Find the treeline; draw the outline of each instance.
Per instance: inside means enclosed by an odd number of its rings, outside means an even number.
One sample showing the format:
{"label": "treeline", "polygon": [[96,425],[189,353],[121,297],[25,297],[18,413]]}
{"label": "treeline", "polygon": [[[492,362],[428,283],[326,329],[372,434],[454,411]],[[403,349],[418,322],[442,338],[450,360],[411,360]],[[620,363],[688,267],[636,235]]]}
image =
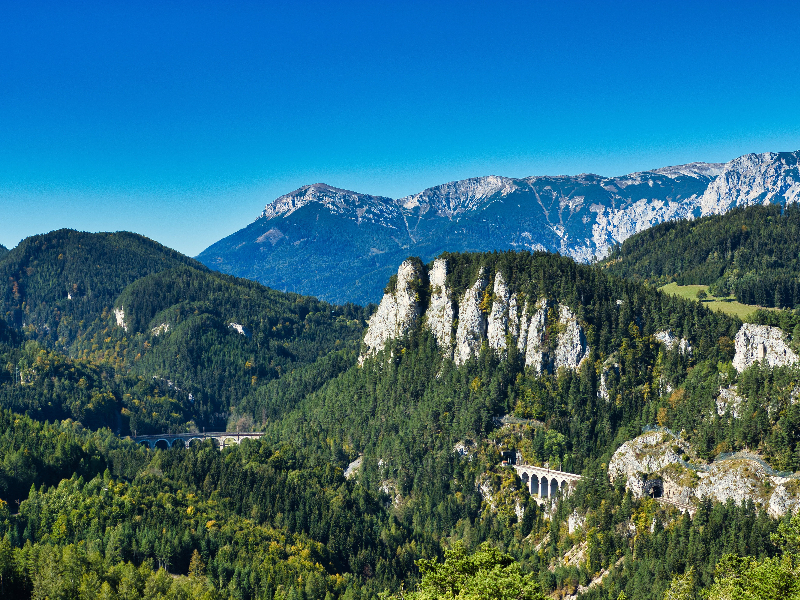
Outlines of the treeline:
{"label": "treeline", "polygon": [[663,223],[632,236],[614,250],[601,264],[612,273],[624,277],[662,285],[674,281],[680,285],[699,284],[709,285],[713,294],[721,297],[733,295],[739,302],[769,307],[792,308],[800,305],[800,205],[769,205],[733,209],[725,214],[705,217],[694,220]]}

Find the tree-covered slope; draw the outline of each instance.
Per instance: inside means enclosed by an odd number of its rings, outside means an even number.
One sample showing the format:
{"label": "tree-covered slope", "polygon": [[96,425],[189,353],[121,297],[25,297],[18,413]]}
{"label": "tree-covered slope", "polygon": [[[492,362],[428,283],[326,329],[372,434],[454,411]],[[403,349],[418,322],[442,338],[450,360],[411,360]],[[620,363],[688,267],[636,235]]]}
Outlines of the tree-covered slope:
{"label": "tree-covered slope", "polygon": [[[189,258],[133,234],[85,234],[66,230],[25,240],[0,262],[0,269],[8,275],[2,285],[12,326],[2,319],[0,347],[6,367],[0,377],[0,396],[6,406],[42,419],[72,418],[92,427],[107,426],[121,433],[138,432],[182,431],[192,427],[225,428],[237,405],[251,394],[268,395],[274,400],[260,417],[274,416],[296,401],[295,395],[322,385],[321,380],[354,364],[367,312],[352,305],[336,307],[312,298],[270,290],[259,284],[213,272]],[[263,392],[261,387],[286,375],[292,382]]]}
{"label": "tree-covered slope", "polygon": [[[764,558],[777,552],[769,537],[778,524],[755,505],[703,504],[695,519],[683,518],[651,500],[634,500],[624,488],[610,483],[606,467],[618,445],[640,434],[644,426],[661,425],[683,433],[697,461],[710,465],[721,452],[754,449],[779,470],[800,470],[800,409],[789,398],[800,381],[796,368],[753,367],[739,376],[731,366],[739,320],[706,310],[701,304],[665,295],[652,287],[614,277],[607,272],[546,253],[444,254],[449,266],[446,284],[459,303],[482,271],[490,282],[481,301],[485,319],[499,300],[490,283],[500,274],[517,295],[518,306],[547,298],[551,306],[569,306],[583,329],[589,353],[579,365],[538,374],[508,340],[508,352],[496,352],[485,338],[476,354],[460,366],[435,337],[427,309],[437,290],[422,277],[414,292],[421,303],[421,318],[403,335],[388,341],[385,349],[330,381],[268,429],[270,440],[302,440],[304,447],[342,447],[351,457],[363,453],[359,476],[362,485],[385,492],[401,522],[415,534],[443,540],[463,539],[472,547],[487,539],[512,552],[529,571],[537,572],[544,592],[570,593],[607,567],[613,574],[586,597],[617,597],[622,590],[630,597],[660,600],[674,575],[695,568],[692,593],[712,583],[716,561],[726,553]],[[583,474],[586,481],[544,521],[517,477],[498,467],[500,450],[519,451],[526,462]],[[740,417],[720,413],[716,404],[720,388],[736,385],[744,398]],[[545,345],[553,344],[563,330],[552,309],[544,335]],[[494,418],[509,413],[518,419],[518,426],[499,427]],[[585,560],[565,564],[561,558],[566,551],[583,552]],[[659,342],[655,335],[667,331],[688,344]],[[566,534],[568,519],[587,518],[578,532]],[[748,531],[748,539],[737,539],[736,531]],[[453,450],[459,444],[467,456]]]}
{"label": "tree-covered slope", "polygon": [[27,326],[31,336],[67,347],[81,329],[81,322],[90,323],[101,314],[104,308],[110,308],[118,294],[128,285],[143,276],[180,265],[189,265],[205,271],[203,266],[194,260],[140,235],[127,232],[105,233],[88,233],[65,229],[27,238],[6,254],[0,254],[0,315],[16,327]]}
{"label": "tree-covered slope", "polygon": [[694,220],[663,223],[631,237],[618,247],[601,264],[613,274],[660,285],[674,281],[681,285],[694,284],[711,285],[714,294],[720,296],[734,295],[739,302],[771,307],[794,307],[800,305],[800,208],[796,205],[781,206],[771,205],[735,209],[723,215],[715,215]]}
{"label": "tree-covered slope", "polygon": [[7,252],[8,254],[8,250],[6,247],[1,244],[0,245],[0,258],[2,258]]}

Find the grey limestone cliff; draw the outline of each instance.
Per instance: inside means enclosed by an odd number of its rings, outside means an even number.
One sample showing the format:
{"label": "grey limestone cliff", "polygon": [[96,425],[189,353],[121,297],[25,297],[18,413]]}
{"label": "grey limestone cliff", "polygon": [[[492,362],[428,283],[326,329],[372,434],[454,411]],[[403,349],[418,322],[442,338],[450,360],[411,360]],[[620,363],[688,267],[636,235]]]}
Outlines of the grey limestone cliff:
{"label": "grey limestone cliff", "polygon": [[481,308],[482,297],[488,282],[485,272],[482,268],[476,281],[464,294],[459,305],[458,324],[455,343],[454,362],[459,365],[464,363],[478,352],[487,332],[487,319]]}
{"label": "grey limestone cliff", "polygon": [[[429,302],[427,308],[422,306],[417,292],[425,274],[410,261],[403,262],[398,272],[396,289],[385,294],[377,311],[370,320],[364,341],[366,348],[359,361],[381,349],[388,340],[400,337],[416,325],[424,308],[425,312],[424,325],[433,333],[442,355],[461,365],[478,355],[484,343],[501,358],[506,358],[509,344],[516,346],[526,365],[537,374],[556,371],[560,368],[577,369],[589,355],[590,350],[582,324],[571,309],[565,305],[558,306],[556,314],[553,300],[525,298],[499,270],[491,274],[482,267],[474,282],[457,298],[447,283],[448,264],[445,258],[437,258],[427,272]],[[491,310],[487,307],[491,298]]]}
{"label": "grey limestone cliff", "polygon": [[515,337],[516,313],[516,295],[512,295],[504,280],[502,273],[498,271],[495,276],[492,309],[488,319],[487,335],[489,347],[504,356],[507,345],[507,336]]}
{"label": "grey limestone cliff", "polygon": [[447,263],[445,259],[437,258],[429,272],[429,279],[431,291],[429,307],[426,312],[426,323],[436,338],[438,346],[448,357],[452,357],[453,326],[456,313],[451,292],[446,284],[447,268]]}
{"label": "grey limestone cliff", "polygon": [[557,341],[554,364],[556,370],[561,367],[576,369],[589,354],[589,349],[583,329],[579,324],[577,318],[570,308],[565,305],[559,305],[559,318],[560,330]]}
{"label": "grey limestone cliff", "polygon": [[644,434],[623,444],[613,455],[608,467],[609,478],[613,481],[624,477],[628,489],[637,497],[641,497],[646,491],[647,482],[660,481],[661,498],[669,502],[690,505],[705,497],[724,503],[730,500],[738,504],[750,500],[765,509],[775,518],[800,507],[800,480],[794,477],[782,477],[764,466],[763,462],[752,457],[736,455],[707,465],[693,466],[683,461],[680,455],[690,451],[690,447],[685,441],[666,432],[654,431]]}
{"label": "grey limestone cliff", "polygon": [[798,362],[798,357],[787,345],[784,334],[779,328],[756,324],[744,323],[735,337],[735,345],[736,353],[732,365],[740,372],[755,363],[765,360],[770,367],[790,365]]}
{"label": "grey limestone cliff", "polygon": [[412,283],[421,279],[422,273],[421,268],[411,261],[405,261],[399,266],[395,291],[386,292],[375,314],[370,318],[367,332],[364,339],[366,349],[359,358],[359,364],[363,364],[364,359],[381,349],[388,340],[400,337],[410,330],[416,324],[421,312],[421,307]]}
{"label": "grey limestone cliff", "polygon": [[521,349],[525,349],[525,365],[531,367],[538,375],[549,368],[549,357],[545,343],[545,339],[547,320],[547,316],[550,308],[547,299],[543,299],[534,307],[534,311],[524,328],[527,332],[525,336],[525,344]]}

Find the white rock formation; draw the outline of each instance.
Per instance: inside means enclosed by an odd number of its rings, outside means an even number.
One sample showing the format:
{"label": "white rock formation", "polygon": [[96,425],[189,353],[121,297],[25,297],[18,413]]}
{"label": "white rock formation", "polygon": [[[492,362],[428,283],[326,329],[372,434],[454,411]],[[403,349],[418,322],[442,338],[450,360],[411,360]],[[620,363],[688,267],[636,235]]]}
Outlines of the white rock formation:
{"label": "white rock formation", "polygon": [[736,386],[729,387],[720,389],[719,394],[716,400],[716,408],[718,415],[723,416],[729,411],[733,418],[739,418],[740,414],[739,415],[740,406],[744,400],[737,392]]}
{"label": "white rock formation", "polygon": [[120,308],[114,310],[115,317],[117,326],[122,327],[126,332],[128,329],[127,324],[126,326],[125,321],[124,307],[120,305]]}
{"label": "white rock formation", "polygon": [[680,461],[680,457],[675,451],[673,446],[677,446],[682,452],[688,450],[686,443],[681,440],[677,440],[668,434],[656,431],[646,433],[634,439],[624,443],[613,455],[608,467],[609,478],[612,482],[621,477],[625,478],[627,487],[636,497],[641,496],[642,481],[641,474],[650,474],[658,472],[669,465]]}
{"label": "white rock formation", "polygon": [[525,344],[523,348],[525,351],[525,365],[532,367],[535,373],[540,374],[547,369],[549,363],[545,341],[546,328],[549,309],[549,304],[547,299],[543,299],[535,306],[536,310],[530,319],[525,337]]}
{"label": "white rock formation", "polygon": [[775,477],[770,477],[772,483],[776,484],[776,488],[770,497],[767,508],[767,512],[773,517],[778,518],[789,512],[796,513],[800,507],[800,495],[798,492],[798,480],[794,479]]}
{"label": "white rock formation", "polygon": [[740,373],[753,364],[765,359],[770,367],[790,365],[794,364],[798,361],[798,357],[787,345],[782,331],[778,328],[768,326],[745,323],[740,329],[735,338],[735,345],[736,353],[732,364]]}
{"label": "white rock formation", "polygon": [[774,476],[756,459],[733,457],[715,462],[703,470],[693,471],[683,466],[675,448],[682,452],[688,451],[688,445],[683,441],[663,432],[649,432],[625,443],[614,454],[608,466],[609,477],[612,481],[624,476],[628,488],[637,497],[642,496],[643,474],[659,477],[662,481],[664,500],[691,505],[695,500],[707,497],[723,503],[730,499],[737,503],[741,503],[749,499],[768,510],[773,517],[780,517],[788,511],[800,508],[800,480],[793,478]]}
{"label": "white rock formation", "polygon": [[496,272],[494,284],[494,299],[491,312],[488,319],[488,323],[487,334],[489,347],[503,355],[505,354],[506,346],[506,336],[509,332],[510,314],[510,309],[509,300],[511,295],[508,288],[505,283],[501,271]]}
{"label": "white rock formation", "polygon": [[418,266],[411,261],[403,261],[398,270],[396,288],[394,292],[385,294],[377,310],[370,319],[368,329],[364,339],[367,350],[359,357],[359,364],[363,364],[366,357],[373,354],[382,349],[387,341],[403,336],[418,320],[421,310],[417,296],[411,285],[412,281],[420,279],[422,274]]}
{"label": "white rock formation", "polygon": [[619,376],[620,365],[612,358],[604,363],[601,371],[598,392],[598,396],[606,401],[610,400],[608,386],[608,379],[612,372]]}
{"label": "white rock formation", "polygon": [[234,330],[239,333],[239,334],[249,338],[251,335],[250,331],[246,329],[243,325],[233,322],[229,323],[229,328]]}
{"label": "white rock formation", "polygon": [[736,206],[747,206],[779,202],[791,203],[800,201],[800,180],[797,168],[797,153],[781,154],[768,152],[761,154],[750,154],[742,156],[726,164],[717,178],[713,180],[704,193],[700,203],[702,215],[721,214]]}
{"label": "white rock formation", "polygon": [[573,312],[565,305],[559,305],[559,322],[562,328],[558,336],[554,364],[556,370],[561,367],[573,369],[578,368],[584,359],[588,357],[589,351],[584,332]]}
{"label": "white rock formation", "polygon": [[170,328],[170,323],[163,323],[151,329],[151,335],[158,336],[162,333],[167,333]]}
{"label": "white rock formation", "polygon": [[344,472],[344,478],[349,479],[357,475],[362,465],[363,461],[363,455],[359,455],[355,460],[350,463],[347,468]]}
{"label": "white rock formation", "polygon": [[671,330],[663,330],[665,331],[660,331],[654,334],[654,338],[668,348],[671,349],[677,346],[681,354],[692,354],[692,348],[689,342],[686,338],[678,338],[673,334]]}
{"label": "white rock formation", "polygon": [[456,315],[452,295],[446,283],[447,269],[447,263],[445,259],[440,258],[435,260],[433,266],[428,273],[431,290],[430,304],[426,312],[426,322],[436,338],[438,346],[449,358],[452,354],[453,323]]}
{"label": "white rock formation", "polygon": [[476,281],[464,294],[459,306],[458,326],[456,334],[454,358],[455,363],[459,365],[463,364],[473,356],[477,354],[486,335],[487,327],[487,319],[480,306],[484,291],[488,283],[485,272],[482,268]]}

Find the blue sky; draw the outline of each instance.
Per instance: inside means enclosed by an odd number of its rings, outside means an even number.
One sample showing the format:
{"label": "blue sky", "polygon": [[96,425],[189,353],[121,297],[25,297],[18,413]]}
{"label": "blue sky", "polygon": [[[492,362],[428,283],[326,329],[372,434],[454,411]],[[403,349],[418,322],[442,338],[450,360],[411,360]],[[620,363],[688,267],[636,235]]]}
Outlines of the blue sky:
{"label": "blue sky", "polygon": [[691,161],[726,161],[748,152],[800,150],[800,66],[797,43],[800,19],[796,3],[764,2],[376,2],[44,2],[0,2],[0,242],[10,248],[26,236],[63,227],[92,231],[131,229],[191,255],[252,221],[267,202],[304,184],[319,182],[371,194],[399,197],[446,181],[491,174],[518,176],[590,172],[613,175]]}

